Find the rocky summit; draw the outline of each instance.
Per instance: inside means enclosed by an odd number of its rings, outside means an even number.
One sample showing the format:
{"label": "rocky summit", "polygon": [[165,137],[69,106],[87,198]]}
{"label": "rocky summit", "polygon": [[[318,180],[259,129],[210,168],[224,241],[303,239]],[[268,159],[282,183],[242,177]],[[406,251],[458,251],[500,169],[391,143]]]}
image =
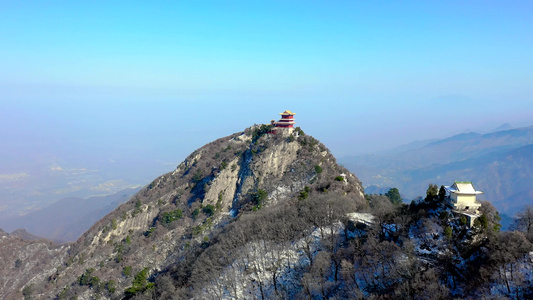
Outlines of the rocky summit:
{"label": "rocky summit", "polygon": [[286,111],[280,121],[265,125],[255,125],[241,132],[216,140],[193,152],[174,170],[157,178],[126,202],[97,222],[74,243],[59,246],[20,231],[10,234],[0,231],[0,299],[187,299],[507,299],[532,299],[533,293],[533,207],[526,207],[519,213],[511,231],[501,231],[500,215],[491,202],[473,199],[466,187],[477,193],[471,182],[456,182],[451,188],[430,184],[425,197],[404,204],[397,188],[392,188],[385,194],[364,194],[360,181],[336,162],[329,150],[316,139],[293,127],[292,112]]}
{"label": "rocky summit", "polygon": [[[241,132],[216,140],[193,152],[174,170],[157,178],[128,201],[100,220],[75,243],[61,246],[42,245],[35,241],[9,244],[17,255],[9,258],[2,275],[6,283],[0,287],[0,299],[17,299],[24,296],[40,299],[110,299],[150,297],[159,298],[266,298],[296,295],[301,290],[299,270],[304,269],[312,263],[320,241],[339,229],[347,214],[367,205],[361,184],[357,178],[337,163],[330,151],[321,143],[298,128],[272,130],[272,125],[255,125]],[[55,255],[43,255],[39,270],[29,263],[30,249]],[[31,276],[16,277],[23,273],[27,274],[31,269]]]}

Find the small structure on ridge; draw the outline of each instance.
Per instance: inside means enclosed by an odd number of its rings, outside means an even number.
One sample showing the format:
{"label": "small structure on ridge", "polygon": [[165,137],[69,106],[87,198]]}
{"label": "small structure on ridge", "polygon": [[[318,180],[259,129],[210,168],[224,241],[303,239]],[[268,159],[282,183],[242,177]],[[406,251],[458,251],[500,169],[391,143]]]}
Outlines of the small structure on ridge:
{"label": "small structure on ridge", "polygon": [[279,114],[283,117],[278,121],[276,123],[273,119],[270,123],[276,127],[285,128],[293,128],[295,123],[294,118],[295,113],[294,113],[289,110],[287,110]]}
{"label": "small structure on ridge", "polygon": [[279,114],[281,115],[281,119],[278,121],[271,120],[271,124],[274,127],[271,133],[277,133],[277,129],[282,128],[284,129],[287,128],[289,133],[293,131],[295,123],[294,118],[295,113],[294,113],[289,110],[287,110]]}
{"label": "small structure on ridge", "polygon": [[481,207],[481,203],[477,201],[476,196],[484,193],[481,191],[476,191],[472,183],[468,181],[455,181],[452,186],[445,186],[446,196],[448,203],[452,208],[454,212],[463,215],[467,218],[467,222],[470,228],[472,226],[476,218],[480,216],[478,209]]}
{"label": "small structure on ridge", "polygon": [[476,210],[482,205],[476,200],[476,195],[482,194],[484,193],[480,191],[476,191],[472,183],[473,182],[463,182],[457,181],[451,186],[446,186],[445,188],[449,197],[450,203],[454,209],[463,210]]}

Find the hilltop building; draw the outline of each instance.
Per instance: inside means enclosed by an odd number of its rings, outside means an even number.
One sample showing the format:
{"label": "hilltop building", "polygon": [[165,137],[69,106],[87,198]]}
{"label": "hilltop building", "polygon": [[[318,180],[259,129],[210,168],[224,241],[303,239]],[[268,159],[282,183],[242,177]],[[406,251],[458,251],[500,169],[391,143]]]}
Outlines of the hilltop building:
{"label": "hilltop building", "polygon": [[451,186],[446,186],[447,195],[449,198],[450,203],[454,209],[463,210],[469,210],[473,209],[477,210],[481,205],[476,199],[476,195],[482,194],[484,193],[480,191],[476,191],[472,183],[473,182],[461,182],[457,181]]}
{"label": "hilltop building", "polygon": [[451,186],[445,186],[446,192],[446,196],[448,203],[452,208],[454,212],[463,215],[467,218],[467,222],[470,227],[472,226],[476,218],[480,216],[478,209],[481,207],[481,203],[477,201],[476,196],[484,193],[481,191],[476,191],[472,183],[473,182],[461,181],[457,181]]}
{"label": "hilltop building", "polygon": [[271,125],[275,126],[271,133],[277,133],[277,129],[280,128],[286,129],[285,128],[289,129],[288,132],[292,132],[295,123],[294,118],[295,113],[294,113],[289,110],[287,110],[279,114],[281,115],[281,119],[278,121],[271,120]]}

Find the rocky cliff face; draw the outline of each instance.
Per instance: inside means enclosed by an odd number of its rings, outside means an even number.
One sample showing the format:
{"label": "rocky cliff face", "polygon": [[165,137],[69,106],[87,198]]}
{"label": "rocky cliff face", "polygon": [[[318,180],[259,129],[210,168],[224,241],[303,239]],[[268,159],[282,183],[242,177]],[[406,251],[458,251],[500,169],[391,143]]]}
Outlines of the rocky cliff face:
{"label": "rocky cliff face", "polygon": [[13,234],[8,234],[0,229],[0,271],[0,299],[18,299],[22,298],[23,288],[25,294],[32,293],[33,286],[47,280],[48,275],[55,272],[57,267],[63,265],[63,259],[67,256],[67,246],[59,246],[49,241],[42,239],[37,239],[22,230],[15,231]]}
{"label": "rocky cliff face", "polygon": [[[214,141],[195,151],[173,171],[157,178],[129,201],[99,221],[75,243],[61,248],[42,250],[54,257],[40,271],[29,277],[12,276],[24,284],[13,285],[5,284],[0,291],[0,298],[21,297],[23,288],[31,287],[33,297],[46,299],[75,297],[79,299],[132,297],[152,288],[155,282],[156,288],[165,285],[157,280],[168,277],[160,274],[174,274],[174,288],[190,291],[197,283],[212,280],[198,275],[198,268],[190,267],[199,264],[198,258],[206,259],[207,255],[222,245],[219,241],[230,233],[245,232],[239,226],[251,220],[269,220],[274,216],[286,218],[298,210],[309,210],[309,217],[322,215],[311,213],[313,208],[305,202],[312,195],[337,195],[342,201],[351,203],[346,208],[353,211],[358,206],[365,205],[362,186],[355,176],[339,165],[326,147],[300,130],[273,135],[268,133],[268,127],[256,125],[242,132]],[[252,241],[243,240],[242,245],[231,250],[248,251],[253,244],[266,243],[256,239]],[[306,237],[291,232],[287,237],[298,242]],[[217,270],[223,273],[232,268],[229,262]],[[273,227],[265,236],[281,234],[272,231],[286,229]],[[303,248],[292,248],[293,257]],[[296,224],[293,232],[304,232]],[[322,202],[326,204],[332,199],[322,198]],[[261,275],[258,270],[256,277],[259,283]],[[10,261],[14,264],[17,259],[10,257]],[[339,219],[327,219],[333,223]],[[13,278],[7,278],[1,282],[7,282]],[[351,211],[343,211],[339,216]],[[258,225],[250,224],[251,228]]]}

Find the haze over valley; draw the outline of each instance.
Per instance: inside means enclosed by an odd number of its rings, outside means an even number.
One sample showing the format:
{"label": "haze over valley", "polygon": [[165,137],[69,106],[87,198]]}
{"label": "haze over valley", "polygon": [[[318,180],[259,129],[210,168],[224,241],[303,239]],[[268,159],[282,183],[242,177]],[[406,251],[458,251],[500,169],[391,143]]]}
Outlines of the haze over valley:
{"label": "haze over valley", "polygon": [[[67,197],[89,198],[147,184],[156,176],[173,168],[188,154],[205,143],[251,124],[266,122],[281,110],[289,108],[298,113],[299,125],[328,145],[335,155],[342,157],[379,152],[418,140],[442,139],[466,132],[487,132],[507,122],[516,128],[530,126],[532,122],[531,49],[530,3],[493,5],[454,3],[418,3],[375,5],[368,3],[318,4],[308,5],[304,2],[278,3],[174,4],[165,9],[138,4],[126,7],[114,6],[97,19],[98,5],[72,4],[58,8],[52,0],[36,4],[0,3],[3,48],[0,75],[0,217],[25,214]],[[401,191],[407,195],[418,195],[416,191]]]}
{"label": "haze over valley", "polygon": [[511,125],[507,125],[492,132],[483,134],[472,132],[459,134],[445,139],[413,143],[405,146],[383,152],[342,158],[340,161],[351,170],[358,170],[357,174],[365,184],[367,193],[383,193],[392,187],[398,187],[407,202],[419,196],[424,197],[424,191],[430,183],[436,183],[440,185],[449,185],[456,181],[470,181],[475,182],[477,188],[485,193],[482,198],[491,201],[501,213],[506,213],[512,216],[526,205],[532,203],[531,193],[533,176],[533,126],[510,129]]}
{"label": "haze over valley", "polygon": [[75,2],[41,1],[0,1],[0,277],[0,299],[493,299],[533,299],[533,55],[533,2],[439,1],[366,2],[362,1],[185,1],[162,3],[135,1],[122,3],[103,1]]}

